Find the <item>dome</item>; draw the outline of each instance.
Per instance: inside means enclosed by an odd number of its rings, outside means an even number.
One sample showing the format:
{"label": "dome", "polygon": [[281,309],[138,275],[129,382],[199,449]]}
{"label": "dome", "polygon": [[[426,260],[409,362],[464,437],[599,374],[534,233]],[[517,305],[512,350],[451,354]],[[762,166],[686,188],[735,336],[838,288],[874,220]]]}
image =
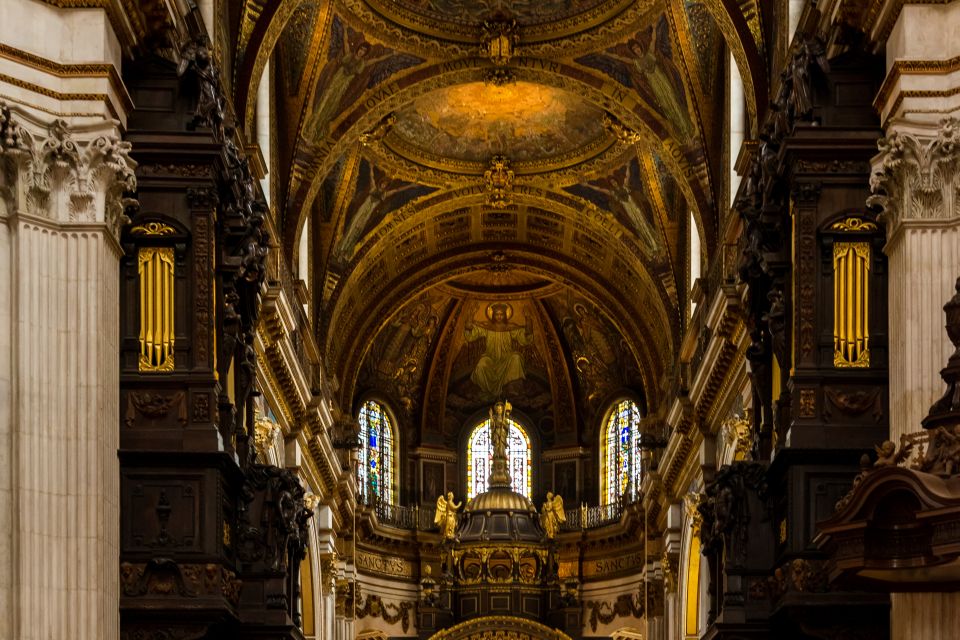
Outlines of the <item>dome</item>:
{"label": "dome", "polygon": [[484,541],[514,541],[541,542],[543,536],[536,509],[530,500],[523,495],[502,487],[495,487],[478,495],[465,507],[458,531],[458,539],[460,543],[466,543]]}

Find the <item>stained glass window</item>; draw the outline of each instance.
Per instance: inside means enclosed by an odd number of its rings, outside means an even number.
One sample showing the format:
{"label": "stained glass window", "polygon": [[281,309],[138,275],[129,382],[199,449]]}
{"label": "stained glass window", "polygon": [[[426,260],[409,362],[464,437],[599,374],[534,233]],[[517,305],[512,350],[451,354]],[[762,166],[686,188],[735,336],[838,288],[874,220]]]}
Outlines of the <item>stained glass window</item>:
{"label": "stained glass window", "polygon": [[640,462],[639,442],[640,436],[640,410],[636,403],[630,400],[622,400],[612,407],[601,437],[601,461],[603,470],[601,476],[601,500],[608,504],[616,502],[629,491],[629,498],[635,497],[642,479],[642,468]]}
{"label": "stained glass window", "polygon": [[[472,433],[468,441],[467,454],[467,500],[487,490],[493,451],[490,430],[491,422],[489,418],[479,424]],[[532,463],[530,440],[523,428],[514,420],[508,419],[509,426],[508,447],[508,466],[513,490],[527,497],[531,497],[531,469]]]}
{"label": "stained glass window", "polygon": [[394,427],[383,405],[370,399],[361,408],[358,419],[360,430],[360,439],[362,444],[359,451],[358,484],[361,496],[366,502],[376,497],[393,504],[398,503],[396,473],[397,460],[395,455],[396,441]]}

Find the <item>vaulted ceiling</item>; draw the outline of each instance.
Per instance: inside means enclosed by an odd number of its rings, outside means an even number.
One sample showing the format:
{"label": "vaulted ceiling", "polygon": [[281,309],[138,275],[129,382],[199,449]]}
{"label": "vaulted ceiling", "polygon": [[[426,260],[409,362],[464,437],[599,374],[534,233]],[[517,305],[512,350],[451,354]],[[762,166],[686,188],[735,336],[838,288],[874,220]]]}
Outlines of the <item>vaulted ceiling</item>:
{"label": "vaulted ceiling", "polygon": [[[756,3],[711,0],[314,0],[259,4],[250,0],[240,18],[243,35],[237,55],[240,103],[251,123],[253,110],[244,90],[272,52],[271,72],[277,80],[273,103],[277,139],[271,179],[279,196],[284,247],[293,256],[304,221],[311,220],[319,338],[345,408],[371,388],[391,396],[410,426],[442,438],[448,424],[481,409],[491,393],[468,374],[481,355],[465,338],[472,326],[490,326],[493,306],[508,305],[511,328],[524,327],[529,344],[512,343],[524,363],[524,377],[503,392],[524,398],[514,403],[565,439],[562,414],[590,423],[606,396],[632,390],[654,406],[675,360],[685,305],[686,235],[691,213],[709,257],[717,243],[727,47],[745,69],[756,63],[763,45],[760,32],[752,29]],[[747,107],[753,113],[761,92],[747,73]]]}

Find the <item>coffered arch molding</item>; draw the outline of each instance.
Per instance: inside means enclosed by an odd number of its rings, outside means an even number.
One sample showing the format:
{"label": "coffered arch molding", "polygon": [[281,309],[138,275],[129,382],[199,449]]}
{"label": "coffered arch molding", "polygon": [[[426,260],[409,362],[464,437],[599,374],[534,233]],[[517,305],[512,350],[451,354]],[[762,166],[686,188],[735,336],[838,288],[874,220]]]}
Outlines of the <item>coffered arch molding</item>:
{"label": "coffered arch molding", "polygon": [[[550,215],[559,224],[560,245],[544,241],[531,226],[530,213],[526,216],[512,241],[524,251],[551,253],[560,257],[557,268],[542,274],[550,280],[576,277],[576,265],[596,275],[595,282],[604,292],[616,292],[618,299],[632,301],[631,316],[648,316],[656,335],[668,337],[675,347],[679,340],[679,322],[677,302],[652,275],[639,247],[612,216],[575,197],[531,188],[515,194],[516,209],[501,212],[519,217],[527,206],[537,207],[537,216]],[[397,279],[417,279],[416,270],[408,268],[412,254],[400,249],[414,240],[421,245],[418,259],[428,261],[451,251],[465,251],[490,242],[483,225],[471,224],[468,235],[455,242],[439,239],[439,231],[451,214],[468,210],[464,221],[470,224],[470,218],[497,212],[485,206],[485,193],[476,187],[438,194],[415,206],[393,212],[389,218],[369,234],[369,240],[358,252],[328,304],[330,323],[325,327],[329,358],[331,341],[341,344],[338,334],[342,317],[358,307],[357,298],[376,296],[386,273],[395,273]],[[473,262],[475,267],[491,262],[488,254]],[[575,240],[578,235],[585,240],[601,246],[583,246]]]}
{"label": "coffered arch molding", "polygon": [[[710,193],[708,172],[703,157],[696,158],[696,149],[684,151],[681,143],[670,135],[656,108],[642,100],[639,95],[610,79],[564,62],[531,58],[517,58],[510,63],[516,81],[535,83],[573,93],[614,116],[626,128],[639,134],[640,144],[658,155],[679,186],[704,232],[704,242],[709,258],[715,247],[716,228],[712,217],[713,201]],[[477,57],[459,59],[417,68],[382,86],[369,90],[358,100],[354,109],[340,116],[334,121],[330,138],[315,145],[309,169],[301,168],[293,172],[289,189],[291,194],[283,234],[284,247],[291,250],[323,181],[340,157],[349,151],[363,133],[371,131],[388,116],[428,92],[470,82],[483,82],[492,65],[488,60]],[[479,181],[477,177],[450,174],[450,186]],[[298,143],[298,155],[306,154],[302,138]]]}
{"label": "coffered arch molding", "polygon": [[[346,304],[339,305],[327,335],[326,348],[329,360],[341,381],[339,401],[342,407],[351,405],[359,369],[374,338],[414,294],[477,270],[490,261],[490,255],[499,252],[509,257],[511,267],[540,277],[561,281],[576,290],[605,312],[627,343],[638,366],[649,406],[657,406],[659,401],[659,383],[673,359],[674,342],[662,338],[671,334],[664,324],[666,314],[661,305],[653,304],[656,312],[642,316],[624,304],[623,296],[611,290],[610,282],[597,273],[593,266],[554,251],[515,242],[487,241],[428,255],[394,277],[372,277],[368,274],[349,285],[361,293]],[[363,282],[377,282],[377,290],[364,286]]]}
{"label": "coffered arch molding", "polygon": [[[739,69],[743,84],[750,127],[750,137],[755,138],[758,134],[758,113],[764,113],[767,107],[769,87],[764,53],[761,49],[760,34],[754,34],[741,6],[755,9],[754,0],[705,0],[704,4],[714,19]],[[759,15],[755,18],[759,26]]]}
{"label": "coffered arch molding", "polygon": [[[524,50],[535,57],[573,57],[634,32],[650,23],[652,14],[663,7],[664,0],[608,0],[585,13],[578,12],[558,20],[549,20],[541,24],[524,24],[521,37]],[[454,58],[474,53],[482,33],[482,25],[448,20],[443,26],[421,16],[412,15],[395,6],[388,0],[339,0],[345,11],[344,16],[355,28],[365,30],[380,39],[394,43],[404,51],[427,57]]]}
{"label": "coffered arch molding", "polygon": [[483,616],[460,623],[442,630],[431,636],[429,640],[486,640],[500,634],[518,640],[572,640],[569,636],[559,630],[548,627],[536,621],[512,616]]}
{"label": "coffered arch molding", "polygon": [[[639,244],[634,241],[631,232],[611,214],[576,196],[534,187],[519,187],[511,194],[514,206],[500,210],[505,213],[523,213],[530,207],[558,218],[564,226],[565,236],[572,230],[583,230],[595,234],[610,243],[611,253],[618,255],[638,269],[643,268],[643,259],[652,259]],[[423,226],[437,227],[444,215],[467,208],[474,214],[499,211],[487,205],[486,191],[476,186],[436,193],[419,202],[392,212],[363,239],[353,260],[354,269],[361,269],[364,264],[377,260],[413,230]],[[656,293],[662,297],[665,304],[676,304],[663,293],[662,288]],[[651,279],[646,279],[645,283],[657,291],[658,285]]]}

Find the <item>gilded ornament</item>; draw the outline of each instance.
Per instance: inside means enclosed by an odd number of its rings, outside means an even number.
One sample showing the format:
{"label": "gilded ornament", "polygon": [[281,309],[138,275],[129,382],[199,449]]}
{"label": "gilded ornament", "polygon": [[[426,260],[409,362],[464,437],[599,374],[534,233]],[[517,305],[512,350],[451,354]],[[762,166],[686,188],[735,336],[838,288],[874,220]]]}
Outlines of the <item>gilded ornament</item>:
{"label": "gilded ornament", "polygon": [[830,229],[835,231],[850,232],[872,232],[877,230],[878,228],[874,222],[857,217],[849,217],[831,224]]}
{"label": "gilded ornament", "polygon": [[305,508],[312,512],[315,510],[320,503],[321,497],[313,493],[306,493],[304,496],[304,504]]}
{"label": "gilded ornament", "polygon": [[463,504],[454,502],[454,492],[449,492],[444,496],[438,497],[436,503],[436,514],[434,520],[434,525],[439,525],[442,537],[446,540],[453,540],[455,536],[457,524],[457,511]]}
{"label": "gilded ornament", "polygon": [[605,128],[623,143],[634,145],[638,143],[642,140],[642,135],[638,132],[628,128],[621,123],[617,118],[608,112],[604,112],[603,123]]}
{"label": "gilded ornament", "polygon": [[509,167],[509,162],[505,156],[497,155],[491,161],[490,168],[485,171],[484,180],[486,187],[488,204],[495,208],[504,208],[512,203],[512,194],[514,183],[514,173]]}
{"label": "gilded ornament", "polygon": [[255,446],[258,452],[262,455],[266,455],[266,452],[272,447],[277,435],[282,431],[280,427],[276,422],[265,416],[261,416],[255,422],[255,432],[254,436]]}
{"label": "gilded ornament", "polygon": [[560,525],[566,522],[563,500],[561,496],[548,492],[544,503],[541,508],[540,521],[542,527],[548,540],[553,540],[559,531]]}
{"label": "gilded ornament", "polygon": [[153,221],[133,226],[130,230],[131,235],[156,236],[161,236],[172,235],[176,233],[175,229],[169,225],[159,222]]}
{"label": "gilded ornament", "polygon": [[691,525],[692,535],[699,536],[702,524],[702,514],[699,509],[700,504],[704,497],[702,493],[695,493],[691,492],[684,495],[684,505],[687,518]]}

